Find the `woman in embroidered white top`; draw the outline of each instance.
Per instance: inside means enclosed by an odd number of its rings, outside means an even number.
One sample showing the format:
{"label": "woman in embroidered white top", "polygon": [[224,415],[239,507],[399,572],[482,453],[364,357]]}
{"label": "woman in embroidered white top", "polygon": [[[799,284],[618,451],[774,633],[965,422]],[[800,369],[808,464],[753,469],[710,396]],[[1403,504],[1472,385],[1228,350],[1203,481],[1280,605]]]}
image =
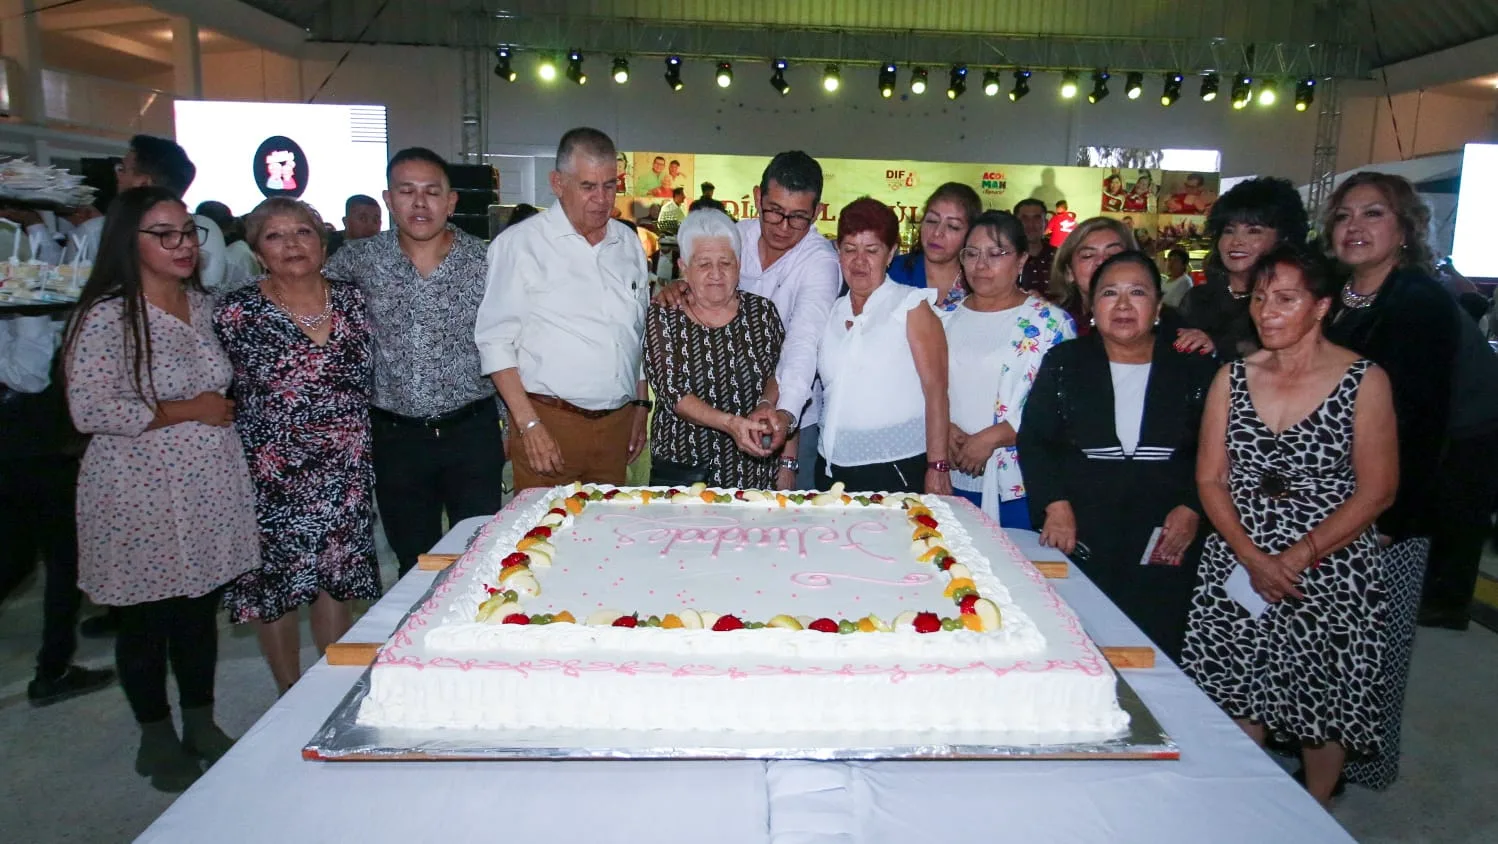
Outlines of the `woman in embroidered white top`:
{"label": "woman in embroidered white top", "polygon": [[1031,525],[1023,479],[1015,443],[1026,399],[1043,357],[1053,346],[1076,337],[1075,323],[1063,309],[1019,288],[1018,281],[1027,253],[1027,239],[1021,223],[1008,212],[987,211],[976,219],[959,254],[970,293],[944,320],[949,350],[949,391],[951,410],[949,445],[954,492],[976,504],[1007,528],[1029,529]]}
{"label": "woman in embroidered white top", "polygon": [[898,222],[893,211],[879,201],[864,196],[839,212],[837,245],[841,270],[849,292],[834,302],[819,350],[819,374],[826,390],[816,473],[853,490],[951,494],[948,434],[947,348],[942,323],[931,306],[937,294],[934,289],[910,289],[890,281],[887,272],[898,243]]}

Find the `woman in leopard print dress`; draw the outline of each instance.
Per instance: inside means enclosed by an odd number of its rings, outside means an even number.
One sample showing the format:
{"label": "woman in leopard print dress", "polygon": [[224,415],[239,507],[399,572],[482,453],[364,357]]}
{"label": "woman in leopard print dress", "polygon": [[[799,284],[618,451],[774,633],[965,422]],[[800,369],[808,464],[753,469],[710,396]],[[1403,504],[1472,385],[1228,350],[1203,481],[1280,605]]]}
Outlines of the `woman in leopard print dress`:
{"label": "woman in leopard print dress", "polygon": [[[1272,251],[1257,268],[1250,311],[1264,348],[1220,370],[1207,400],[1197,472],[1202,504],[1217,531],[1206,542],[1183,650],[1182,667],[1260,745],[1271,728],[1301,740],[1310,791],[1327,803],[1346,758],[1378,751],[1383,713],[1374,695],[1384,666],[1380,627],[1385,623],[1386,597],[1374,519],[1391,503],[1398,481],[1393,409],[1388,378],[1379,367],[1325,340],[1320,330],[1334,291],[1321,258],[1288,246]],[[1268,605],[1257,615],[1230,592],[1242,581]]]}

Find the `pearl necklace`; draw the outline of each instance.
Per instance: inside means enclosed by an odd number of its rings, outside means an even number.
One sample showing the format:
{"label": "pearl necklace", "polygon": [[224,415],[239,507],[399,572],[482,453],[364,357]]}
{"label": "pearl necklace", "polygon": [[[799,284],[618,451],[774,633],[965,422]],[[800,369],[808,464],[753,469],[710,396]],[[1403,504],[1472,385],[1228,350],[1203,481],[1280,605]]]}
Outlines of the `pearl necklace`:
{"label": "pearl necklace", "polygon": [[301,315],[294,312],[287,304],[277,291],[272,290],[271,295],[273,300],[278,307],[297,324],[306,330],[315,330],[328,321],[331,315],[333,307],[329,288],[324,283],[323,290],[325,302],[320,313],[312,315]]}
{"label": "pearl necklace", "polygon": [[1353,285],[1350,280],[1343,288],[1340,295],[1341,302],[1347,307],[1353,309],[1366,309],[1373,303],[1379,291],[1368,294],[1360,294],[1353,289]]}

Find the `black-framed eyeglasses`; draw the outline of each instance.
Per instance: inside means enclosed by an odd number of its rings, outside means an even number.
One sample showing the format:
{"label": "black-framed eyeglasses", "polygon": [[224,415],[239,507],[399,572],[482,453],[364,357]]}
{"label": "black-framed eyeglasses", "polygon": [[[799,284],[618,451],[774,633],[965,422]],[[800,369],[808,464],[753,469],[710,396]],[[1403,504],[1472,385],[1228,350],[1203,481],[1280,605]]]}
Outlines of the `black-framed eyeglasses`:
{"label": "black-framed eyeglasses", "polygon": [[812,216],[797,214],[788,214],[783,211],[775,209],[762,209],[760,215],[763,221],[771,225],[778,225],[783,222],[787,222],[792,230],[807,230],[813,221]]}
{"label": "black-framed eyeglasses", "polygon": [[208,234],[208,230],[204,226],[195,225],[188,229],[138,230],[142,234],[152,235],[158,238],[163,249],[168,250],[178,249],[186,239],[195,244],[201,244]]}
{"label": "black-framed eyeglasses", "polygon": [[999,248],[982,249],[971,247],[965,247],[959,251],[959,257],[962,262],[968,264],[976,264],[981,259],[986,259],[988,263],[995,264],[1007,257],[1014,255],[1016,251]]}

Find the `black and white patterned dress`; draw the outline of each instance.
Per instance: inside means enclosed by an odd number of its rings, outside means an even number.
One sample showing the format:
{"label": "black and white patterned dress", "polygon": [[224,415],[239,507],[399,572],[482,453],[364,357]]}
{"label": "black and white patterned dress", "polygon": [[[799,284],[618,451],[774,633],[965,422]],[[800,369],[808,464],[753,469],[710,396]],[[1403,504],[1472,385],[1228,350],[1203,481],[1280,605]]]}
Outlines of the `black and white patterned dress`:
{"label": "black and white patterned dress", "polygon": [[[1225,593],[1224,583],[1239,563],[1229,546],[1215,533],[1207,539],[1182,654],[1182,668],[1231,717],[1256,721],[1308,743],[1338,741],[1354,756],[1378,752],[1384,710],[1377,697],[1384,667],[1385,588],[1376,533],[1371,528],[1349,545],[1304,571],[1299,585],[1305,600],[1288,598],[1270,606],[1257,620]],[[1326,400],[1306,417],[1277,435],[1258,417],[1247,387],[1244,363],[1230,364],[1230,403],[1227,430],[1230,493],[1244,528],[1257,547],[1270,554],[1283,552],[1337,510],[1353,493],[1357,484],[1352,463],[1354,410],[1359,387],[1370,361],[1355,361]]]}
{"label": "black and white patterned dress", "polygon": [[332,282],[329,291],[333,306],[328,340],[319,346],[265,296],[257,282],[224,296],[213,319],[216,331],[234,367],[235,424],[241,436],[255,489],[262,564],[228,584],[224,599],[234,622],[272,621],[315,600],[323,590],[339,601],[379,598],[381,587],[373,540],[373,476],[368,408],[371,375],[371,343],[363,296],[353,284]]}
{"label": "black and white patterned dress", "polygon": [[657,404],[650,441],[651,457],[706,470],[709,484],[723,487],[766,488],[773,485],[777,465],[774,458],[755,458],[741,451],[729,434],[690,422],[675,413],[674,407],[684,396],[693,395],[715,409],[745,417],[760,403],[767,381],[776,371],[786,332],[772,300],[740,291],[738,314],[724,326],[709,329],[695,322],[685,312],[656,304],[648,308],[644,344],[644,370]]}

